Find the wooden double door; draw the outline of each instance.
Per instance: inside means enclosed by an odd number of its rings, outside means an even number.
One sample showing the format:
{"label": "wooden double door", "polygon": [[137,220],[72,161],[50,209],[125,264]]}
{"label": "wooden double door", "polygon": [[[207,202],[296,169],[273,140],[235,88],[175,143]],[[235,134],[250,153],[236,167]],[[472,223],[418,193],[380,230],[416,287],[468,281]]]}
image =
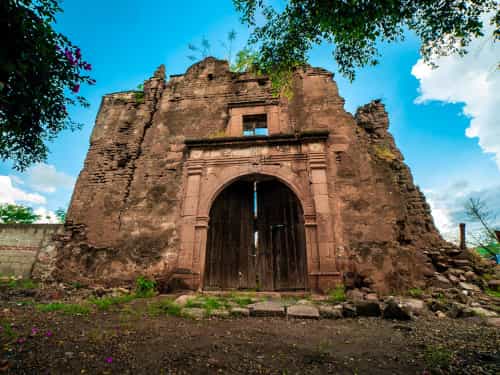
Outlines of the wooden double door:
{"label": "wooden double door", "polygon": [[229,185],[216,199],[211,208],[207,241],[204,289],[246,289],[269,290],[300,290],[306,288],[307,266],[303,212],[300,203],[295,195],[286,185],[274,179],[257,181],[251,180],[240,180]]}

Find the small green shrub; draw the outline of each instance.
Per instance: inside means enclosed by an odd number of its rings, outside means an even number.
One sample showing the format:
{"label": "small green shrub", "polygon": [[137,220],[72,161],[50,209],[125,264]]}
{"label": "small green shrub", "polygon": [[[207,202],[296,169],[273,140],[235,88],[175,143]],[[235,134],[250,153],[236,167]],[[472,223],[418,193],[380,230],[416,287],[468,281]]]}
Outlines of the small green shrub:
{"label": "small green shrub", "polygon": [[412,288],[408,290],[408,295],[415,298],[420,298],[423,294],[423,290],[419,288]]}
{"label": "small green shrub", "polygon": [[346,300],[345,289],[343,285],[340,285],[335,288],[328,291],[328,300],[331,302],[342,302]]}
{"label": "small green shrub", "polygon": [[155,295],[156,282],[153,280],[148,279],[143,276],[141,276],[136,279],[136,296],[140,298],[142,298],[151,297]]}
{"label": "small green shrub", "polygon": [[485,290],[486,294],[487,294],[493,297],[500,298],[500,290],[487,289]]}
{"label": "small green shrub", "polygon": [[144,93],[144,86],[143,84],[139,84],[136,89],[140,91],[134,91],[135,100],[137,104],[143,104],[145,100],[144,99],[145,94]]}
{"label": "small green shrub", "polygon": [[431,370],[445,370],[449,368],[451,364],[452,360],[453,354],[452,352],[441,347],[433,346],[428,346],[424,354],[424,360],[430,371]]}
{"label": "small green shrub", "polygon": [[108,310],[111,306],[129,302],[136,298],[137,297],[133,294],[129,294],[127,295],[111,297],[93,298],[89,300],[89,302],[96,306],[99,310]]}
{"label": "small green shrub", "polygon": [[148,306],[148,311],[150,315],[156,316],[160,315],[177,316],[182,316],[182,307],[170,299],[166,299],[161,301],[153,303]]}
{"label": "small green shrub", "polygon": [[136,92],[134,93],[135,97],[136,104],[143,104],[145,102],[144,97],[144,92]]}
{"label": "small green shrub", "polygon": [[396,155],[390,150],[388,146],[380,145],[375,145],[374,148],[375,153],[377,157],[383,160],[387,161],[391,161],[395,159],[396,159]]}
{"label": "small green shrub", "polygon": [[40,304],[36,306],[38,311],[45,312],[50,312],[57,311],[67,315],[86,315],[90,312],[90,308],[88,306],[77,304],[70,304],[58,302],[46,304]]}

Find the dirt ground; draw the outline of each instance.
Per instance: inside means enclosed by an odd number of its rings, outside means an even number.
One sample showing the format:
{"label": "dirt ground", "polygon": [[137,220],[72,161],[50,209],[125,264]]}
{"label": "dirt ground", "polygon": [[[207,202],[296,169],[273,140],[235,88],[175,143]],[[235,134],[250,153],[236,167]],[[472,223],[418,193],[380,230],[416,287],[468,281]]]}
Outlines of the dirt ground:
{"label": "dirt ground", "polygon": [[294,320],[283,318],[236,318],[195,320],[167,315],[150,315],[147,308],[153,299],[140,299],[111,308],[107,311],[92,310],[87,314],[64,314],[59,311],[41,312],[34,303],[6,301],[0,302],[0,318],[2,323],[0,373],[13,374],[278,374],[422,374],[430,373],[461,374],[500,374],[500,330],[485,325],[481,318],[456,319],[424,317],[409,322],[401,322],[372,318],[329,320]]}

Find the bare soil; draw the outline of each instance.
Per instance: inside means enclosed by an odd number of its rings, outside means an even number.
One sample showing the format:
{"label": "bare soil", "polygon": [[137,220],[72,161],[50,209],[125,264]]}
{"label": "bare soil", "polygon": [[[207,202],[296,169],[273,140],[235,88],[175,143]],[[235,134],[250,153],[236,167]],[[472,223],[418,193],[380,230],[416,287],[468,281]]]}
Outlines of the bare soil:
{"label": "bare soil", "polygon": [[59,312],[41,312],[33,305],[10,301],[0,302],[1,342],[0,373],[13,374],[261,374],[423,374],[431,373],[452,374],[500,374],[500,330],[487,326],[481,318],[456,319],[438,319],[432,316],[422,317],[410,322],[389,321],[378,318],[366,318],[331,320],[291,320],[283,318],[238,318],[194,320],[172,316],[151,316],[146,305],[155,299],[141,299],[117,306],[108,311],[92,311],[87,315],[66,315]]}

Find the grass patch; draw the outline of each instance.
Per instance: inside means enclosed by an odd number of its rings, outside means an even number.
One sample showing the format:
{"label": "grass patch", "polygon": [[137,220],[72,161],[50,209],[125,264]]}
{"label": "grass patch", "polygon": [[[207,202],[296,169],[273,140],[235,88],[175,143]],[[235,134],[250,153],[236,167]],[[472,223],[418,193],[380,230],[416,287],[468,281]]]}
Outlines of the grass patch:
{"label": "grass patch", "polygon": [[450,351],[441,347],[435,346],[428,346],[425,351],[424,356],[424,360],[426,364],[431,371],[445,370],[449,368],[451,364],[453,357],[453,353]]}
{"label": "grass patch", "polygon": [[13,340],[17,338],[19,336],[18,335],[13,329],[11,324],[7,322],[3,321],[1,322],[0,323],[1,333],[3,337],[4,337],[8,340]]}
{"label": "grass patch", "polygon": [[13,279],[9,280],[1,281],[0,284],[7,287],[17,289],[34,289],[38,288],[38,283],[30,279]]}
{"label": "grass patch", "polygon": [[38,304],[36,307],[38,311],[45,312],[52,312],[56,311],[68,315],[85,315],[89,314],[90,310],[88,306],[77,304],[70,304],[58,302],[46,304]]}
{"label": "grass patch", "polygon": [[328,291],[328,301],[334,303],[343,302],[346,300],[345,289],[343,285],[340,285],[335,288]]}
{"label": "grass patch", "polygon": [[236,304],[240,307],[245,307],[253,303],[253,299],[251,297],[245,296],[231,296],[230,299],[230,301],[234,302]]}
{"label": "grass patch", "polygon": [[121,304],[129,302],[135,299],[136,298],[135,294],[129,294],[127,295],[117,296],[111,297],[93,298],[89,299],[89,302],[94,305],[100,310],[108,310],[112,306]]}
{"label": "grass patch", "polygon": [[489,288],[485,290],[486,294],[487,294],[493,297],[500,298],[500,290],[496,290],[490,289]]}
{"label": "grass patch", "polygon": [[418,288],[412,288],[408,290],[408,295],[415,298],[419,298],[422,297],[423,293],[424,293],[422,289]]}
{"label": "grass patch", "polygon": [[169,299],[165,299],[160,301],[152,303],[148,306],[148,314],[155,316],[163,315],[174,316],[182,316],[182,307],[174,302],[173,300]]}
{"label": "grass patch", "polygon": [[[207,315],[210,315],[212,311],[224,308],[226,309],[230,307],[229,302],[226,298],[222,297],[214,296],[197,296],[196,298],[188,301],[185,307],[190,308],[200,308],[204,309]],[[242,300],[241,303],[246,302]]]}
{"label": "grass patch", "polygon": [[83,288],[86,286],[81,283],[77,281],[75,282],[71,282],[69,285],[73,288],[78,290]]}

